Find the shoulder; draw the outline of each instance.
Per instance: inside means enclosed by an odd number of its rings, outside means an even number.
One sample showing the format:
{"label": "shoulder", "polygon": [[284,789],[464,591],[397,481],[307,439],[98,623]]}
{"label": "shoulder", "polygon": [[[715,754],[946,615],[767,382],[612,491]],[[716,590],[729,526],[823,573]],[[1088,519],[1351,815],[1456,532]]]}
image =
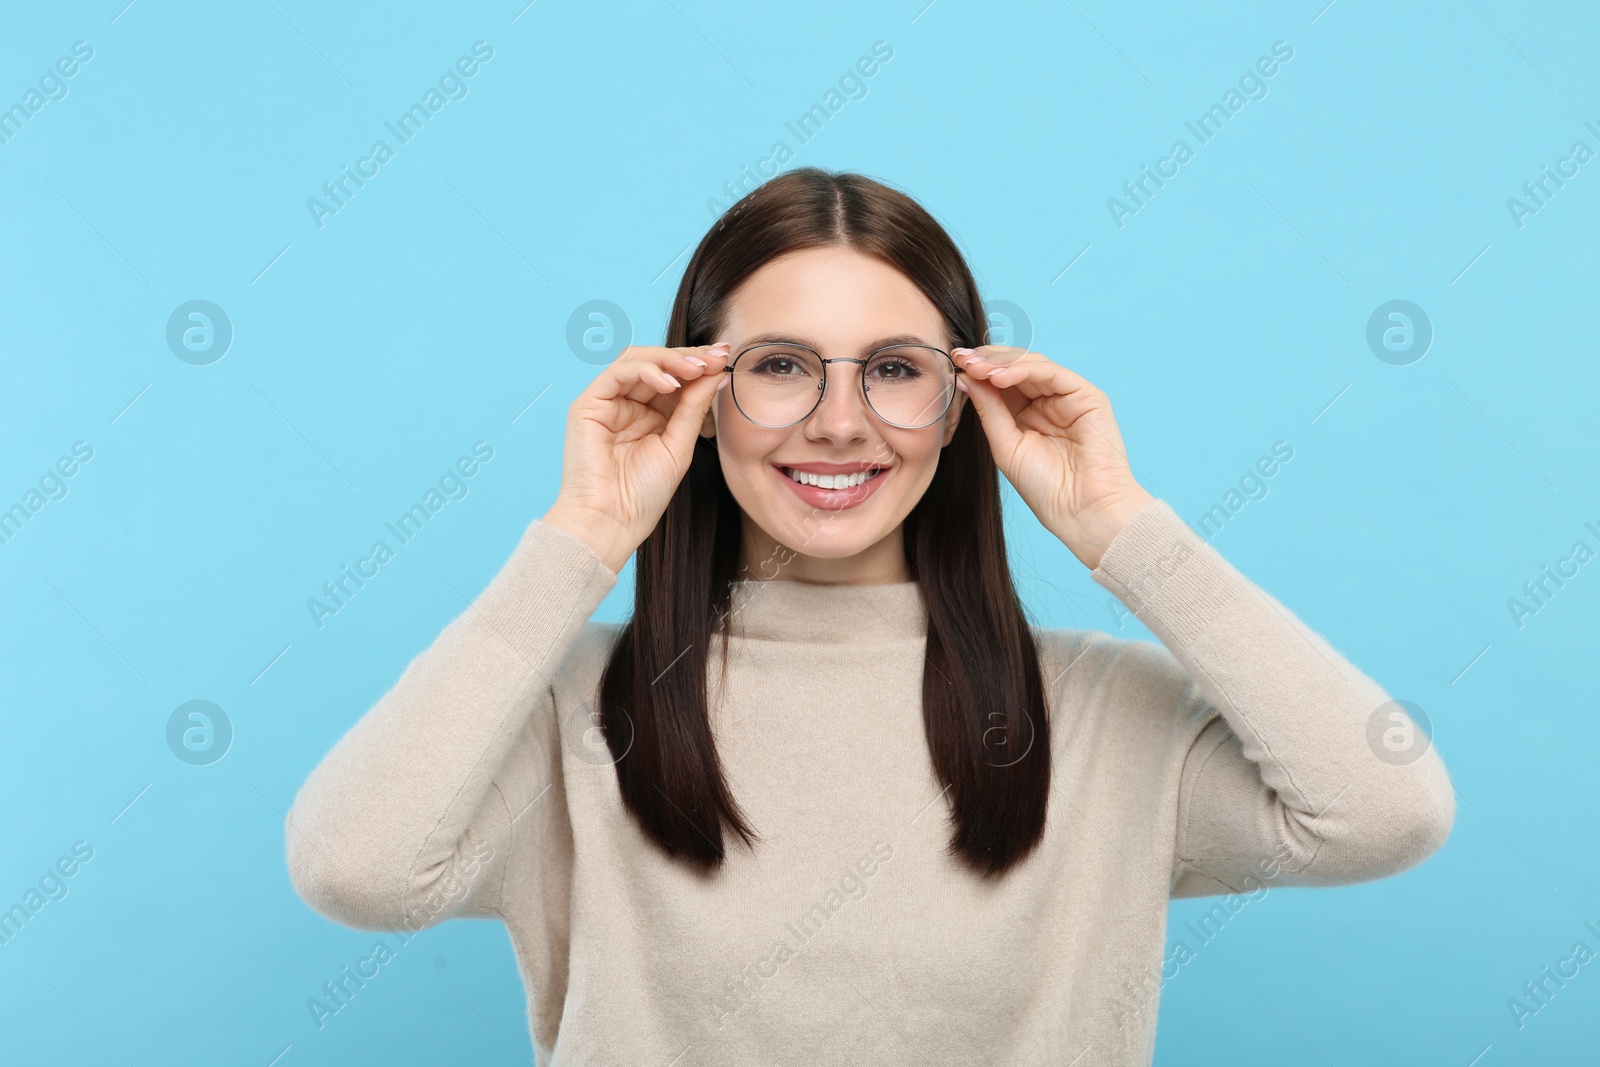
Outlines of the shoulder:
{"label": "shoulder", "polygon": [[1041,670],[1047,700],[1059,720],[1080,720],[1086,717],[1110,717],[1122,725],[1156,733],[1197,731],[1213,712],[1192,675],[1165,646],[1155,641],[1119,637],[1100,631],[1034,627],[1033,631],[1039,651]]}
{"label": "shoulder", "polygon": [[1047,691],[1058,697],[1080,700],[1111,685],[1120,689],[1143,686],[1169,690],[1192,681],[1188,673],[1165,646],[1153,641],[1117,637],[1104,631],[1032,627]]}
{"label": "shoulder", "polygon": [[623,623],[591,620],[585,623],[558,667],[556,676],[551,679],[551,688],[558,698],[576,699],[580,701],[592,701],[601,675],[610,659],[615,643],[623,628]]}

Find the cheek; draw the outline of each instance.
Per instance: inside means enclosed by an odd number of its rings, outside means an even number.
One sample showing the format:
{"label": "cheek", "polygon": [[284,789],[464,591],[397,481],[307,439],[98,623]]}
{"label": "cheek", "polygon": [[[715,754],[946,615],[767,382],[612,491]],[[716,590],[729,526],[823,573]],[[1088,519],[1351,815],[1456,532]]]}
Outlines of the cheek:
{"label": "cheek", "polygon": [[768,430],[755,426],[742,418],[724,391],[718,398],[716,433],[717,446],[724,470],[725,479],[730,490],[741,504],[748,507],[747,499],[752,492],[767,491],[770,487],[763,476],[768,457],[781,445],[789,430]]}
{"label": "cheek", "polygon": [[928,429],[912,432],[908,431],[906,436],[889,440],[897,455],[904,475],[903,483],[905,491],[914,491],[919,496],[933,477],[942,452],[942,426],[936,430]]}

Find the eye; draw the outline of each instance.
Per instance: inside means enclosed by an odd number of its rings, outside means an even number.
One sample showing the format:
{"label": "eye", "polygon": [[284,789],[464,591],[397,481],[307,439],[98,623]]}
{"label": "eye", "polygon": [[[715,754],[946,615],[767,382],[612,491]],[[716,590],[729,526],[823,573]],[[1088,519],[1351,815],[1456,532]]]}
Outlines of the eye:
{"label": "eye", "polygon": [[782,350],[763,354],[750,369],[750,373],[772,378],[796,378],[808,376],[809,371],[806,359],[800,353]]}
{"label": "eye", "polygon": [[868,372],[873,381],[890,382],[910,380],[921,376],[922,370],[909,358],[899,355],[880,356],[869,368]]}

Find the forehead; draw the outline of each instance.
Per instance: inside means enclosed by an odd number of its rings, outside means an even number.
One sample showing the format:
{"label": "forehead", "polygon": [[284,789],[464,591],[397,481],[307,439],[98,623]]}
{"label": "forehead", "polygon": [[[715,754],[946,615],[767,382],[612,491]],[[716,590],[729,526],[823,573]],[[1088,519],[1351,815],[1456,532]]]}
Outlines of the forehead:
{"label": "forehead", "polygon": [[903,274],[882,260],[842,247],[829,247],[786,254],[762,266],[742,283],[728,301],[722,337],[737,344],[756,335],[779,334],[811,344],[824,352],[852,350],[877,338],[909,334],[941,348],[949,344],[942,317],[929,299]]}

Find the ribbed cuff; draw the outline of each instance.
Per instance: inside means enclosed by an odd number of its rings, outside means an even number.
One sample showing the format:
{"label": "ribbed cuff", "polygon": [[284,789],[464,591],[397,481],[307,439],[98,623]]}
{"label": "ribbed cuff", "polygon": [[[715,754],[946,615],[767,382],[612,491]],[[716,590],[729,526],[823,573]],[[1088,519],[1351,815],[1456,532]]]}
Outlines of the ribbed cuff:
{"label": "ribbed cuff", "polygon": [[505,564],[472,605],[471,614],[476,622],[488,626],[535,666],[542,665],[551,648],[572,636],[571,632],[582,626],[619,579],[587,544],[566,532],[536,519],[527,529]]}
{"label": "ribbed cuff", "polygon": [[1155,499],[1138,511],[1106,549],[1090,577],[1117,596],[1163,640],[1191,643],[1223,609],[1249,589],[1248,581],[1183,521],[1164,500]]}

